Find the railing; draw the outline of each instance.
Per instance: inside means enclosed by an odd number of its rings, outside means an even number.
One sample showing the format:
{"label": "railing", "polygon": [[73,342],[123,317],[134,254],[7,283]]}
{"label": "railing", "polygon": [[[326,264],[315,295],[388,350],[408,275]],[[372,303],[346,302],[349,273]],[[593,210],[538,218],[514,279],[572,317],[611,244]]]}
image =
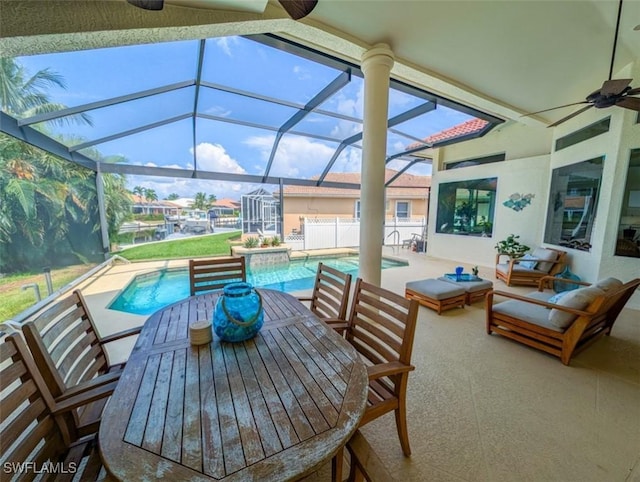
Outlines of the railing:
{"label": "railing", "polygon": [[111,258],[96,266],[84,274],[66,285],[51,293],[48,296],[12,318],[1,323],[11,327],[19,326],[23,322],[31,316],[36,313],[49,304],[49,303],[86,280],[104,268],[111,265],[115,261],[121,261],[127,263],[131,262],[118,255],[113,255]]}

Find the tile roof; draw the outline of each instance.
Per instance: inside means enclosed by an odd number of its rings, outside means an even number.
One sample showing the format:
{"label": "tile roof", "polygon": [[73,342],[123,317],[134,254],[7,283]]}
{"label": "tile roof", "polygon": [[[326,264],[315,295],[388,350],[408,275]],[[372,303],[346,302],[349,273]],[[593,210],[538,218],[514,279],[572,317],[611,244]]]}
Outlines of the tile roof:
{"label": "tile roof", "polygon": [[[387,188],[387,196],[394,197],[426,197],[427,189],[431,184],[431,176],[422,176],[404,173],[395,180],[391,186]],[[345,189],[329,187],[322,187],[290,185],[284,187],[284,196],[294,196],[299,197],[308,195],[321,196],[339,195],[339,197],[360,197],[360,189]],[[360,184],[361,178],[361,173],[329,173],[325,178],[326,181]],[[398,171],[390,169],[385,169],[385,181],[396,175]],[[310,179],[318,179],[320,176],[315,176]]]}
{"label": "tile roof", "polygon": [[[436,133],[429,136],[424,139],[425,142],[430,145],[452,139],[462,136],[472,134],[479,132],[486,127],[490,123],[487,121],[482,119],[474,118],[452,127]],[[412,149],[420,146],[421,144],[416,142],[406,147],[406,149]]]}

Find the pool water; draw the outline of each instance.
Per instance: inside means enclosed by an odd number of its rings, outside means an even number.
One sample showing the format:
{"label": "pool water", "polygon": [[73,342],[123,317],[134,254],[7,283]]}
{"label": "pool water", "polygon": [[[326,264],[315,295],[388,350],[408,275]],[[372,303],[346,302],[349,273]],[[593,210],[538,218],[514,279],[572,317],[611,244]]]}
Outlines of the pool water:
{"label": "pool water", "polygon": [[[136,276],[108,308],[141,315],[148,315],[168,305],[189,297],[189,278],[188,269],[184,268],[177,269],[163,269],[154,272]],[[272,289],[289,292],[311,289],[314,284],[318,262],[322,262],[327,265],[339,270],[357,276],[359,261],[358,256],[345,256],[339,257],[322,258],[318,257],[302,260],[294,260],[286,265],[247,270],[247,282],[257,287]],[[393,267],[408,266],[406,262],[382,258],[382,269]]]}

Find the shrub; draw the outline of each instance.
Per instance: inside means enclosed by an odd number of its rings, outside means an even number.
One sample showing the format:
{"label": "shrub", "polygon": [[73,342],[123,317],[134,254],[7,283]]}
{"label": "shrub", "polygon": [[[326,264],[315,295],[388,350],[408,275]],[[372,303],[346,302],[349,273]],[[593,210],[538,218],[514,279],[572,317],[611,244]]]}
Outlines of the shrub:
{"label": "shrub", "polygon": [[271,246],[275,247],[280,246],[281,242],[280,238],[278,236],[274,236],[271,240]]}
{"label": "shrub", "polygon": [[246,248],[253,248],[257,247],[259,243],[258,238],[254,237],[247,237],[242,245]]}

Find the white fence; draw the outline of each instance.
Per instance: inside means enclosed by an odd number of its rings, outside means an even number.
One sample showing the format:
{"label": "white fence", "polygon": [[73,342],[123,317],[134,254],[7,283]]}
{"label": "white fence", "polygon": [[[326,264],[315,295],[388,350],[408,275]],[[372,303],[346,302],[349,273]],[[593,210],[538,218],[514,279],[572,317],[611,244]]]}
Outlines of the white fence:
{"label": "white fence", "polygon": [[[360,223],[358,219],[350,218],[304,218],[303,224],[304,234],[291,234],[285,237],[284,241],[294,250],[302,250],[336,248],[343,247],[356,247],[360,245]],[[402,245],[404,240],[411,239],[413,234],[422,235],[425,231],[425,218],[395,218],[385,221],[383,244],[388,245]]]}

